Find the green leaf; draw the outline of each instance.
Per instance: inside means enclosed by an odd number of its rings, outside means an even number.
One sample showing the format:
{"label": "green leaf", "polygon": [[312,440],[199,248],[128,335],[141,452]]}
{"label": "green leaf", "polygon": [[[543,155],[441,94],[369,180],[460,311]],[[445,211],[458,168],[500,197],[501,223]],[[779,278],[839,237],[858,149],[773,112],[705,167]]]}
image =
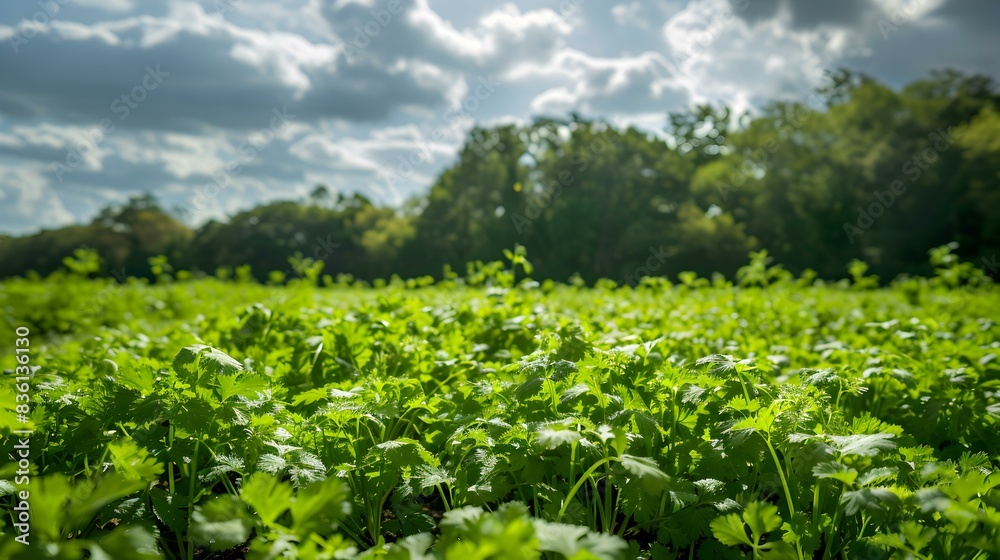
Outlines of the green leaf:
{"label": "green leaf", "polygon": [[893,467],[881,467],[869,470],[858,477],[857,482],[859,486],[867,486],[875,482],[882,482],[894,478],[897,472],[897,469]]}
{"label": "green leaf", "polygon": [[145,448],[141,448],[133,440],[119,440],[108,444],[108,451],[116,471],[129,480],[135,480],[151,482],[157,479],[164,472],[164,466],[155,459]]}
{"label": "green leaf", "polygon": [[755,542],[759,542],[764,535],[779,528],[782,523],[782,519],[778,513],[777,506],[763,502],[754,501],[748,504],[743,514],[743,519],[749,526]]}
{"label": "green leaf", "polygon": [[291,501],[290,511],[293,519],[293,528],[301,534],[317,533],[321,535],[327,535],[331,534],[339,522],[350,513],[350,505],[347,487],[338,478],[330,478],[310,484],[299,489]]}
{"label": "green leaf", "polygon": [[538,393],[541,389],[545,380],[540,377],[534,377],[523,382],[516,387],[513,392],[514,399],[518,401],[523,401],[527,400]]}
{"label": "green leaf", "polygon": [[188,505],[186,502],[186,497],[182,498],[175,494],[169,494],[161,488],[153,488],[149,493],[153,511],[156,518],[170,530],[177,534],[181,533],[186,523],[186,509]]}
{"label": "green leaf", "polygon": [[877,433],[875,434],[859,434],[844,436],[828,436],[831,443],[842,455],[854,455],[866,457],[871,457],[876,455],[883,451],[895,449],[896,445],[895,442],[889,441],[896,436],[891,433]]}
{"label": "green leaf", "polygon": [[136,390],[143,395],[148,395],[154,392],[156,388],[156,384],[157,372],[152,367],[146,366],[122,368],[117,372],[116,379],[121,384]]}
{"label": "green leaf", "polygon": [[870,512],[878,512],[885,511],[900,504],[901,500],[894,492],[887,488],[862,488],[862,489],[844,492],[841,498],[840,503],[844,506],[846,514],[853,515],[862,510]]}
{"label": "green leaf", "polygon": [[199,366],[211,373],[225,374],[238,372],[243,370],[242,364],[227,354],[217,349],[211,347],[202,351],[199,362]]}
{"label": "green leaf", "polygon": [[182,348],[174,358],[173,367],[181,378],[189,382],[199,380],[202,373],[221,374],[230,374],[242,371],[243,367],[239,362],[227,354],[215,348],[201,344],[197,344]]}
{"label": "green leaf", "polygon": [[547,427],[537,431],[536,434],[535,442],[546,449],[554,449],[563,445],[579,442],[583,437],[581,433],[573,429],[564,428],[562,429],[556,429],[551,427]]}
{"label": "green leaf", "polygon": [[780,540],[766,543],[759,547],[760,553],[759,555],[762,560],[798,560],[799,556],[797,555],[796,550],[788,543]]}
{"label": "green leaf", "polygon": [[544,552],[553,552],[561,554],[566,558],[576,558],[579,553],[584,552],[589,553],[587,557],[603,560],[623,560],[629,545],[619,537],[592,532],[585,527],[549,522],[539,519],[533,519],[540,550]]}
{"label": "green leaf", "polygon": [[[102,477],[75,481],[72,493],[66,493],[72,497],[69,506],[66,510],[66,522],[69,527],[75,528],[80,527],[92,521],[103,508],[114,502],[148,487],[148,483],[140,480],[130,480],[117,473],[110,473]],[[36,506],[33,500],[32,507]]]}
{"label": "green leaf", "polygon": [[783,532],[782,536],[782,540],[790,544],[794,544],[799,543],[805,552],[811,552],[817,549],[820,543],[821,529],[823,522],[828,520],[828,518],[821,518],[820,523],[821,527],[814,526],[809,517],[805,514],[801,512],[796,512],[790,522],[784,522],[781,528]]}
{"label": "green leaf", "polygon": [[420,534],[411,535],[397,541],[385,549],[385,560],[435,560],[436,557],[432,555],[428,552],[434,542],[434,537],[429,533],[418,533]]}
{"label": "green leaf", "polygon": [[252,508],[265,526],[272,526],[275,522],[289,507],[293,493],[291,485],[266,472],[257,472],[250,476],[243,484],[239,497]]}
{"label": "green leaf", "polygon": [[199,353],[209,346],[200,344],[196,344],[181,349],[176,355],[173,361],[173,369],[183,378],[190,376],[196,376],[196,367]]}
{"label": "green leaf", "polygon": [[137,560],[156,560],[164,558],[158,547],[156,536],[151,528],[143,525],[132,524],[116,528],[100,538],[95,544],[90,547],[92,560],[115,560],[127,558]]}
{"label": "green leaf", "polygon": [[813,474],[820,479],[826,479],[828,478],[838,480],[847,485],[852,485],[858,476],[858,471],[843,464],[833,461],[817,464],[813,469]]}
{"label": "green leaf", "polygon": [[249,537],[253,524],[248,518],[241,502],[231,495],[220,495],[209,499],[206,503],[195,506],[189,531],[190,537],[196,544],[217,552],[230,549],[246,541]]}
{"label": "green leaf", "polygon": [[626,454],[621,456],[621,464],[627,472],[639,478],[648,492],[657,494],[663,491],[671,480],[671,477],[662,471],[656,461],[648,457],[640,457]]}
{"label": "green leaf", "polygon": [[709,372],[715,375],[724,377],[736,371],[737,362],[732,355],[714,354],[698,359],[695,364],[699,366],[709,365]]}
{"label": "green leaf", "polygon": [[711,522],[710,526],[713,534],[720,542],[728,546],[735,546],[742,545],[753,546],[746,533],[746,528],[740,516],[736,514],[728,514],[717,518]]}

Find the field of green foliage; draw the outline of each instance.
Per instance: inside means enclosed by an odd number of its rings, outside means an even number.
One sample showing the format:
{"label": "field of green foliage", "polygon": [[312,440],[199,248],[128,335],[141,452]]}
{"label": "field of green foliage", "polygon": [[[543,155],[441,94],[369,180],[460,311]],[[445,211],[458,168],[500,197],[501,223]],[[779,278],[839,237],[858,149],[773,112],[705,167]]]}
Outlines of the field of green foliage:
{"label": "field of green foliage", "polygon": [[834,284],[793,277],[756,254],[734,285],[720,278],[646,279],[633,289],[605,281],[593,286],[532,281],[523,254],[507,252],[507,262],[471,266],[467,276],[438,282],[396,281],[375,287],[325,277],[315,263],[298,263],[302,276],[277,287],[252,283],[239,274],[197,280],[157,262],[159,281],[87,281],[87,254],[66,262],[71,270],[45,279],[12,279],[0,284],[2,380],[0,384],[0,557],[13,559],[280,558],[496,559],[883,558],[985,559],[1000,553],[1000,291],[974,265],[958,263],[944,247],[932,255],[938,272],[932,279],[904,279],[882,287],[856,262],[849,279]]}

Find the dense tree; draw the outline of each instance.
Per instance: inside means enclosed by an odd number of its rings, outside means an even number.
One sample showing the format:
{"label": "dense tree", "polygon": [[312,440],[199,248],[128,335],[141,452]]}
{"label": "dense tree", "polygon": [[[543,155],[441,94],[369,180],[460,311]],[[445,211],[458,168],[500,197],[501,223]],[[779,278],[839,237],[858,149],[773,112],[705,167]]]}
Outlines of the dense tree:
{"label": "dense tree", "polygon": [[71,255],[75,249],[82,247],[94,248],[103,257],[102,274],[109,275],[147,276],[150,272],[148,258],[158,255],[166,255],[173,259],[181,258],[183,249],[192,241],[193,232],[164,212],[151,195],[130,198],[124,205],[112,205],[101,211],[91,224],[43,231],[33,236],[0,238],[0,277],[18,275],[31,271],[46,275],[61,268],[63,258]]}
{"label": "dense tree", "polygon": [[0,275],[53,272],[77,246],[93,247],[105,257],[104,274],[125,267],[129,274],[144,274],[149,257],[164,254],[176,267],[213,273],[217,267],[248,265],[261,281],[273,270],[288,271],[291,255],[324,261],[327,274],[345,273],[364,279],[441,274],[444,264],[463,272],[466,262],[494,260],[515,244],[526,246],[537,276],[565,280],[577,273],[590,282],[603,277],[628,283],[647,273],[673,276],[688,269],[706,277],[716,270],[732,278],[750,251],[763,249],[794,273],[811,267],[827,278],[843,277],[851,260],[864,259],[882,279],[905,273],[928,273],[927,249],[957,240],[961,257],[994,264],[1000,247],[1000,98],[991,79],[942,70],[897,91],[861,74],[837,70],[813,96],[799,102],[774,102],[755,114],[734,115],[727,107],[699,106],[667,116],[665,131],[658,135],[634,128],[621,129],[578,116],[473,129],[454,164],[442,172],[425,196],[416,197],[400,209],[380,207],[359,195],[345,196],[319,185],[305,200],[276,202],[234,215],[226,222],[211,222],[192,232],[168,216],[151,196],[133,198],[124,206],[107,208],[92,223],[18,238],[0,237]]}

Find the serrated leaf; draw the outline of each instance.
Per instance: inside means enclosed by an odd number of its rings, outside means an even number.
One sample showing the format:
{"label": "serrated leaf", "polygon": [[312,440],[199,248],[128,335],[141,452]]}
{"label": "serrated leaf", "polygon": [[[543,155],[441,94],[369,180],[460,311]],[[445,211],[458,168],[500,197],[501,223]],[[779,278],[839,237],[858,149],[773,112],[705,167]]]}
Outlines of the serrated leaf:
{"label": "serrated leaf", "polygon": [[897,495],[889,489],[885,488],[863,488],[861,489],[844,492],[841,498],[840,502],[844,507],[846,514],[853,515],[862,510],[870,512],[877,512],[886,511],[891,508],[899,505],[901,501]]}
{"label": "serrated leaf", "polygon": [[813,474],[820,479],[833,479],[838,480],[847,485],[852,485],[858,476],[858,471],[835,461],[831,461],[817,464],[813,469]]}
{"label": "serrated leaf", "polygon": [[779,528],[782,523],[782,519],[778,513],[777,506],[763,502],[754,501],[748,504],[743,514],[743,519],[750,528],[755,541],[759,541],[764,535]]}
{"label": "serrated leaf", "polygon": [[210,347],[200,352],[199,366],[207,370],[212,373],[228,374],[243,371],[243,367],[241,363],[227,354],[215,348]]}
{"label": "serrated leaf", "polygon": [[554,449],[561,446],[579,442],[583,437],[581,433],[575,430],[569,429],[559,429],[549,427],[538,430],[535,434],[535,442],[546,449]]}
{"label": "serrated leaf", "polygon": [[626,454],[621,456],[621,464],[624,469],[631,474],[639,478],[648,492],[658,494],[663,491],[671,480],[671,477],[661,470],[654,459],[647,457],[640,457]]}
{"label": "serrated leaf", "polygon": [[872,469],[860,475],[857,480],[857,484],[860,486],[867,486],[875,482],[882,482],[894,478],[897,472],[897,469],[893,467],[882,467]]}
{"label": "serrated leaf", "polygon": [[163,473],[163,466],[144,448],[138,446],[133,440],[120,440],[108,443],[108,453],[111,457],[111,461],[117,471],[129,480],[154,481]]}
{"label": "serrated leaf", "polygon": [[561,554],[567,559],[582,558],[578,555],[582,552],[587,552],[587,558],[595,558],[601,560],[623,560],[628,549],[627,543],[619,537],[596,533],[580,526],[549,522],[536,518],[533,522],[539,544],[539,550],[546,552],[553,552]]}
{"label": "serrated leaf", "polygon": [[860,434],[844,436],[828,436],[831,443],[842,455],[854,455],[866,457],[871,457],[876,455],[883,451],[895,449],[896,445],[892,440],[895,436],[893,433],[878,433],[874,434]]}
{"label": "serrated leaf", "polygon": [[727,546],[752,545],[750,540],[746,533],[746,528],[740,516],[736,514],[729,514],[719,517],[712,521],[710,525],[713,535],[722,543]]}
{"label": "serrated leaf", "polygon": [[153,488],[150,492],[150,498],[154,514],[159,521],[176,534],[180,534],[182,532],[187,520],[186,508],[187,506],[186,499],[174,494],[169,494],[161,488]]}

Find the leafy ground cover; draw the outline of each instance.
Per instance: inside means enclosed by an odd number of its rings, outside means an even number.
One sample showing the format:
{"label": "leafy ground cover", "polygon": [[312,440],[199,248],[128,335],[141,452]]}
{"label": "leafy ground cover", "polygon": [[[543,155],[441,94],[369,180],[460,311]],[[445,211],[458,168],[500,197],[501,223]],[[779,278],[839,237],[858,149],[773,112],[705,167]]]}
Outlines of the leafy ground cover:
{"label": "leafy ground cover", "polygon": [[[373,288],[333,281],[316,288],[318,269],[282,287],[219,279],[163,278],[153,286],[133,279],[123,286],[86,280],[75,274],[2,283],[0,301],[4,313],[0,423],[4,445],[0,468],[0,557],[7,558],[520,558],[902,558],[983,559],[1000,552],[1000,325],[1000,291],[975,277],[973,268],[953,262],[943,248],[935,279],[907,279],[879,289],[858,263],[850,281],[823,284],[769,267],[761,253],[741,271],[739,284],[684,275],[678,284],[649,278],[634,289],[603,281],[594,286],[531,282],[522,255],[507,254],[513,263],[474,266],[463,280],[397,282]],[[30,482],[19,483],[15,451],[18,435],[15,340],[18,325],[30,329]],[[21,491],[30,493],[30,544],[15,541]]]}

